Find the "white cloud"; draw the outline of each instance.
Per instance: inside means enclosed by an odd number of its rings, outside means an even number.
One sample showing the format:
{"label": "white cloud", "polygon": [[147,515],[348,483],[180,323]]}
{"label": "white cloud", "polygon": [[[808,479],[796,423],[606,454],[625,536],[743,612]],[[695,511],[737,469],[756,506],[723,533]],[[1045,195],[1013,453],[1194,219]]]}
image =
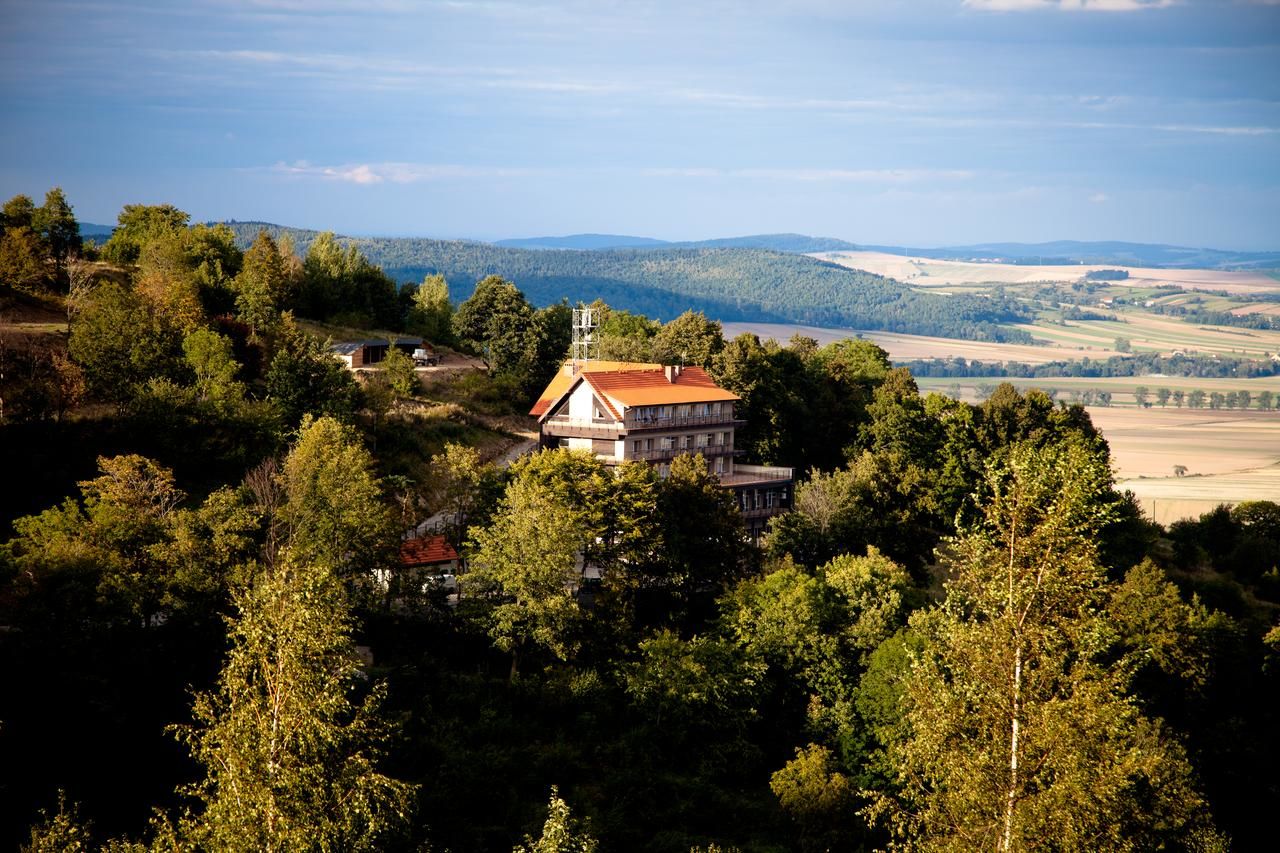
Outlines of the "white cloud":
{"label": "white cloud", "polygon": [[808,182],[847,182],[892,185],[904,185],[928,182],[965,181],[976,177],[974,172],[961,169],[911,169],[749,168],[728,169],[705,167],[677,167],[580,169],[569,172],[562,169],[477,166],[399,162],[356,163],[329,165],[314,164],[305,159],[291,162],[278,162],[266,170],[284,176],[368,185],[387,183],[403,184],[452,179],[520,177],[591,173],[603,175],[638,175],[643,177],[718,178]]}
{"label": "white cloud", "polygon": [[1126,12],[1170,7],[1178,4],[1179,0],[963,0],[963,6],[980,11],[1009,12],[1050,10],[1073,11]]}
{"label": "white cloud", "polygon": [[539,173],[538,170],[518,168],[465,166],[453,164],[429,164],[394,162],[330,165],[316,165],[304,160],[299,160],[292,163],[280,162],[269,168],[271,172],[296,177],[313,178],[366,185],[373,185],[387,182],[405,184],[444,179],[525,176]]}
{"label": "white cloud", "polygon": [[1088,201],[1099,204],[1109,201],[1109,196],[1105,193],[1101,192],[1097,192],[1089,196]]}

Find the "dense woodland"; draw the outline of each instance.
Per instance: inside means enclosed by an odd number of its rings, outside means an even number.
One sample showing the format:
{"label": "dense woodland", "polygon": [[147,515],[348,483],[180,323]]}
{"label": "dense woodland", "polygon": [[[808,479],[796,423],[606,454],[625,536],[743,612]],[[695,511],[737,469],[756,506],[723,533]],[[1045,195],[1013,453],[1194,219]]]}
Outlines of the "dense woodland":
{"label": "dense woodland", "polygon": [[[11,218],[6,205],[4,245],[27,245],[40,274],[5,288],[6,305],[65,309],[71,331],[4,340],[0,459],[7,485],[0,513],[0,797],[0,843],[32,850],[957,850],[1268,850],[1279,793],[1280,504],[1249,502],[1163,529],[1113,486],[1107,447],[1083,409],[1002,384],[979,406],[918,392],[913,376],[869,342],[723,340],[719,324],[692,310],[664,323],[603,303],[602,356],[700,364],[740,397],[746,459],[803,470],[790,512],[760,544],[747,541],[734,503],[698,456],[677,459],[665,480],[640,463],[610,471],[589,454],[551,450],[500,467],[485,459],[566,353],[568,307],[537,308],[513,282],[485,274],[456,305],[444,277],[400,290],[360,249],[317,238],[304,252],[263,232],[243,252],[229,227],[192,225],[173,207],[128,207],[105,246],[61,252],[50,228]],[[328,353],[314,321],[338,319],[407,330],[482,358],[487,368],[425,382],[396,357],[359,382]],[[431,579],[397,568],[401,533],[434,512],[468,562],[456,608]],[[604,569],[600,585],[580,585],[579,559]]]}
{"label": "dense woodland", "polygon": [[[355,248],[398,280],[419,280],[430,273],[444,275],[454,293],[466,297],[474,283],[492,274],[517,282],[532,304],[546,306],[565,300],[589,302],[598,298],[617,308],[669,319],[690,308],[724,320],[753,320],[871,329],[982,340],[1031,342],[1028,333],[999,325],[1030,319],[1024,308],[1010,300],[939,296],[915,292],[893,280],[805,256],[774,250],[731,247],[543,251],[505,248],[485,243],[406,238],[361,238],[342,241]],[[243,246],[263,228],[278,238],[289,237],[301,249],[321,234],[256,223],[231,224]]]}

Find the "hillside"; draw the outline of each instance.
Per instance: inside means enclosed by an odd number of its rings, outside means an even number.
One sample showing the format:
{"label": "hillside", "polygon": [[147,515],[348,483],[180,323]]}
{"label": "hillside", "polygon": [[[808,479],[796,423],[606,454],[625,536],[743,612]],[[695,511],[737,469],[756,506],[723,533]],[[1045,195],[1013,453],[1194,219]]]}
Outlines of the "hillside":
{"label": "hillside", "polygon": [[[998,324],[1025,320],[1025,314],[1009,301],[975,297],[951,297],[919,293],[894,280],[802,255],[751,248],[683,248],[544,251],[506,248],[485,243],[408,238],[355,238],[350,241],[398,282],[418,281],[427,274],[443,273],[455,299],[465,299],[479,279],[494,273],[514,281],[536,305],[548,305],[567,298],[571,303],[601,298],[616,307],[667,320],[691,307],[717,319],[787,322],[926,334],[972,339],[1030,342],[1025,332],[1001,328]],[[288,233],[303,254],[318,232],[257,223],[229,223],[245,247],[263,227],[276,236]]]}
{"label": "hillside", "polygon": [[560,250],[569,249],[592,250],[619,248],[651,248],[671,245],[666,241],[644,237],[604,234],[575,234],[559,237],[551,237],[514,238],[494,241],[493,245],[509,248]]}
{"label": "hillside", "polygon": [[568,249],[595,250],[626,248],[749,248],[794,253],[806,253],[857,250],[860,246],[840,239],[789,233],[753,235],[693,241],[666,241],[645,237],[598,234],[579,234],[560,237],[542,237],[496,240],[493,245],[509,248],[519,248],[540,250],[553,249]]}

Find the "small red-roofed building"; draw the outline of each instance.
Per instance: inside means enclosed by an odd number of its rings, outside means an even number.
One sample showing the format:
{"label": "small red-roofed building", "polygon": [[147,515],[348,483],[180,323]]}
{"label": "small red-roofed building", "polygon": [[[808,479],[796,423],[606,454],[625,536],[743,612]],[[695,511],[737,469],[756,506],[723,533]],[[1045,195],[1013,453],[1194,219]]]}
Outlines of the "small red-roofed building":
{"label": "small red-roofed building", "polygon": [[668,473],[670,461],[681,454],[701,454],[725,487],[733,489],[750,535],[755,539],[764,530],[768,519],[790,508],[794,469],[737,463],[734,433],[744,422],[737,418],[734,408],[739,396],[718,386],[703,368],[601,361],[568,361],[552,380],[529,413],[539,419],[542,448],[586,449],[609,466],[639,460],[655,465],[662,477]]}
{"label": "small red-roofed building", "polygon": [[403,541],[400,550],[400,559],[401,567],[407,569],[427,568],[440,572],[456,573],[459,562],[459,555],[444,535],[428,535]]}
{"label": "small red-roofed building", "polygon": [[447,604],[454,607],[457,602],[457,576],[461,561],[456,550],[443,535],[432,534],[403,540],[400,547],[399,570],[376,570],[375,575],[383,591],[389,591],[394,598],[408,590],[419,590],[426,593],[443,593]]}

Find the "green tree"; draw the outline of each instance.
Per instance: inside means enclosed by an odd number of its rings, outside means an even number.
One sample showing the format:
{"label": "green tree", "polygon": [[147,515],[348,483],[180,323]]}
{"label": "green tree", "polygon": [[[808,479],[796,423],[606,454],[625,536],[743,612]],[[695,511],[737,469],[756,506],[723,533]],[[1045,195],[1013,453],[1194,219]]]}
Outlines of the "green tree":
{"label": "green tree", "polygon": [[723,730],[740,727],[750,714],[764,674],[764,665],[758,658],[743,654],[738,643],[715,634],[702,634],[684,641],[670,629],[662,629],[653,636],[639,642],[639,659],[623,668],[626,692],[641,710],[668,736],[706,727]]}
{"label": "green tree", "polygon": [[1137,386],[1134,391],[1134,396],[1135,402],[1138,407],[1145,407],[1150,396],[1150,392],[1147,386]]}
{"label": "green tree", "polygon": [[1266,411],[1270,411],[1273,406],[1273,392],[1269,390],[1264,390],[1258,393],[1257,404],[1258,409]]}
{"label": "green tree", "polygon": [[296,441],[283,464],[282,479],[286,500],[280,512],[289,530],[289,547],[300,558],[353,578],[364,578],[386,562],[395,538],[392,512],[384,499],[382,485],[375,472],[374,460],[353,430],[330,417],[304,418]]}
{"label": "green tree", "polygon": [[906,625],[908,615],[919,603],[919,596],[906,570],[871,546],[864,556],[840,555],[821,567],[820,574],[826,584],[836,592],[846,613],[842,632],[850,648],[859,654],[863,662],[885,641]]}
{"label": "green tree", "polygon": [[556,786],[552,786],[548,808],[548,815],[543,827],[541,836],[536,840],[527,835],[523,844],[515,847],[513,853],[594,853],[598,846],[596,840],[584,830],[580,828],[572,817],[568,805],[560,796]]}
{"label": "green tree", "polygon": [[656,492],[656,514],[650,530],[661,537],[661,546],[642,558],[631,561],[643,585],[667,598],[669,606],[680,609],[698,592],[720,593],[751,569],[752,550],[745,539],[742,518],[733,495],[709,469],[703,456],[685,454],[672,459],[668,476],[658,482]]}
{"label": "green tree", "polygon": [[444,276],[438,273],[425,276],[422,282],[413,293],[407,328],[433,343],[448,344],[453,341],[452,321],[453,309],[450,299],[448,284]]}
{"label": "green tree", "polygon": [[498,276],[489,276],[477,283],[471,296],[461,304],[453,318],[453,331],[460,343],[479,353],[495,375],[518,371],[524,360],[528,334],[533,322],[534,311],[522,293],[510,282]]}
{"label": "green tree", "polygon": [[400,349],[394,345],[389,348],[387,356],[382,363],[381,370],[392,390],[400,397],[412,397],[421,387],[412,359]]}
{"label": "green tree", "polygon": [[244,256],[237,244],[235,234],[226,222],[209,225],[201,223],[188,228],[184,235],[188,255],[206,315],[217,316],[233,313],[235,295],[230,284],[240,271]]}
{"label": "green tree", "polygon": [[431,458],[432,482],[436,485],[433,499],[436,507],[445,514],[443,532],[453,546],[460,550],[469,537],[471,525],[486,525],[501,496],[502,486],[499,472],[494,464],[484,462],[476,449],[449,441],[442,452]]}
{"label": "green tree", "polygon": [[36,210],[33,219],[33,227],[43,238],[55,263],[57,278],[62,280],[68,258],[78,252],[81,245],[79,226],[72,209],[60,187],[54,187],[46,193],[44,204]]}
{"label": "green tree", "polygon": [[783,683],[795,683],[808,693],[819,696],[831,704],[842,699],[844,660],[839,632],[844,622],[844,614],[837,596],[821,577],[808,575],[792,563],[784,562],[781,567],[759,579],[744,579],[722,600],[722,622],[724,630],[753,657],[767,664]]}
{"label": "green tree", "polygon": [[204,308],[194,266],[188,253],[185,231],[171,233],[157,233],[150,237],[142,246],[138,256],[135,283],[136,292],[148,301],[152,310],[164,318],[168,325],[186,331],[193,330],[205,322]]}
{"label": "green tree", "polygon": [[1226,398],[1222,392],[1214,391],[1209,396],[1209,407],[1214,410],[1221,409],[1223,406]]}
{"label": "green tree", "polygon": [[573,628],[582,616],[574,593],[581,578],[580,555],[587,542],[583,513],[557,492],[552,484],[518,473],[507,488],[490,526],[473,531],[469,559],[469,572],[461,578],[463,594],[485,605],[480,617],[498,649],[511,653],[511,679],[517,676],[521,655],[532,647],[540,648],[565,661],[577,651],[577,640]]}
{"label": "green tree", "polygon": [[286,276],[284,264],[276,243],[264,229],[259,232],[252,246],[244,255],[242,267],[233,284],[236,295],[236,308],[240,319],[249,324],[252,337],[256,338],[259,332],[272,330],[279,319],[279,311],[286,298]]}
{"label": "green tree", "polygon": [[227,337],[207,329],[198,329],[186,335],[183,341],[183,349],[187,364],[195,374],[197,400],[221,403],[234,403],[243,398],[244,387],[234,379],[241,366],[234,359],[231,342]]}
{"label": "green tree", "polygon": [[90,853],[95,849],[91,837],[91,825],[80,817],[78,805],[67,803],[65,792],[59,790],[57,812],[52,815],[42,809],[40,823],[31,828],[29,842],[20,848],[21,853]]}
{"label": "green tree", "polygon": [[97,287],[86,307],[72,321],[68,348],[72,359],[81,367],[90,393],[97,398],[123,405],[135,396],[140,386],[152,377],[176,377],[181,357],[181,337],[163,318],[156,315],[142,299],[132,292],[114,283],[107,283]]}
{"label": "green tree", "polygon": [[1194,788],[1185,755],[1158,723],[1144,717],[1127,694],[1130,668],[1110,658],[1114,628],[1104,608],[1109,586],[1096,556],[1096,535],[1104,519],[1111,472],[1101,456],[1078,440],[1036,448],[1022,443],[988,469],[989,500],[980,521],[952,543],[945,603],[913,617],[910,625],[925,641],[904,682],[905,736],[888,746],[887,757],[895,777],[890,790],[873,793],[868,815],[887,826],[900,849],[1152,849],[1186,838],[1195,827],[1206,822],[1204,802]]}
{"label": "green tree", "polygon": [[23,292],[34,293],[44,288],[49,281],[49,272],[44,260],[44,247],[36,234],[25,226],[7,227],[0,239],[0,284]]}
{"label": "green tree", "polygon": [[390,731],[380,713],[385,687],[376,684],[359,702],[356,698],[361,673],[351,636],[353,620],[341,585],[329,570],[287,554],[272,571],[261,571],[252,585],[235,593],[236,616],[230,621],[230,650],[214,690],[197,694],[193,706],[194,724],[175,728],[206,776],[185,792],[197,799],[197,808],[181,817],[175,830],[183,848],[238,851],[378,850],[407,826],[414,788],[378,772]]}
{"label": "green tree", "polygon": [[1166,407],[1171,395],[1170,389],[1166,387],[1159,387],[1156,392],[1156,398],[1158,403],[1162,409]]}
{"label": "green tree", "polygon": [[800,827],[801,850],[816,850],[849,849],[852,834],[850,825],[855,811],[856,791],[850,778],[840,770],[839,762],[830,750],[821,745],[811,744],[805,748],[796,748],[796,757],[771,776],[770,785],[782,808]]}
{"label": "green tree", "polygon": [[352,419],[360,391],[350,373],[329,352],[323,342],[315,338],[296,325],[287,314],[282,320],[277,341],[277,348],[266,376],[267,394],[280,408],[288,423],[297,424],[308,414],[331,416],[346,421]]}
{"label": "green tree", "polygon": [[1176,389],[1172,391],[1172,397],[1176,408],[1182,408],[1185,397],[1185,392],[1181,389]]}
{"label": "green tree", "polygon": [[1204,406],[1206,395],[1204,391],[1198,389],[1190,392],[1187,396],[1187,403],[1190,408],[1200,409]]}
{"label": "green tree", "polygon": [[1132,349],[1131,341],[1125,337],[1115,337],[1113,347],[1117,353],[1130,353]]}
{"label": "green tree", "polygon": [[190,218],[188,214],[170,205],[153,205],[125,205],[118,217],[118,224],[102,250],[103,256],[111,262],[122,265],[131,264],[137,261],[145,245],[158,237],[180,235],[186,228]]}
{"label": "green tree", "polygon": [[11,229],[24,228],[36,232],[36,207],[31,197],[24,194],[18,194],[6,201],[0,211],[0,226],[5,231]]}
{"label": "green tree", "polygon": [[709,367],[724,345],[723,331],[719,322],[710,320],[700,311],[688,310],[679,316],[663,324],[652,339],[653,357],[661,363],[691,365]]}

